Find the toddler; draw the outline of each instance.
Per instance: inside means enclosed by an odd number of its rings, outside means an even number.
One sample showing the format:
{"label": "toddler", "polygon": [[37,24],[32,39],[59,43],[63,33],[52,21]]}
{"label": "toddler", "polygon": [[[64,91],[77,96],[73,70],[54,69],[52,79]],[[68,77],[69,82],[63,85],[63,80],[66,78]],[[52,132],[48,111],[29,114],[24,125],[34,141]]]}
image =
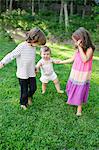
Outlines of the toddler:
{"label": "toddler", "polygon": [[51,58],[51,49],[49,47],[45,46],[43,46],[40,51],[41,53],[41,55],[42,59],[38,62],[36,66],[38,72],[39,68],[41,69],[41,75],[40,80],[42,83],[42,94],[44,94],[46,90],[47,83],[50,81],[54,81],[53,82],[55,85],[56,89],[58,93],[64,93],[62,92],[64,91],[60,90],[60,85],[56,74],[53,68],[53,64],[58,64],[58,60],[55,60]]}

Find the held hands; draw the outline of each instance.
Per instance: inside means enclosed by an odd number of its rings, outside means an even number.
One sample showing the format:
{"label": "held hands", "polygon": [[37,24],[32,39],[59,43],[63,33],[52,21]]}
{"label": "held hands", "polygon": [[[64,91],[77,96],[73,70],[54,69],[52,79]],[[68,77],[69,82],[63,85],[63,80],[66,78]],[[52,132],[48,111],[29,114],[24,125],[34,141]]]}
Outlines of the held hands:
{"label": "held hands", "polygon": [[56,63],[59,64],[63,64],[63,61],[60,60]]}
{"label": "held hands", "polygon": [[0,61],[0,69],[4,67],[4,66]]}
{"label": "held hands", "polygon": [[58,59],[57,64],[64,64],[64,61],[60,60],[59,61]]}
{"label": "held hands", "polygon": [[57,64],[66,64],[67,62],[67,60],[55,60],[54,63]]}
{"label": "held hands", "polygon": [[60,64],[60,61],[62,60],[55,60],[55,64]]}

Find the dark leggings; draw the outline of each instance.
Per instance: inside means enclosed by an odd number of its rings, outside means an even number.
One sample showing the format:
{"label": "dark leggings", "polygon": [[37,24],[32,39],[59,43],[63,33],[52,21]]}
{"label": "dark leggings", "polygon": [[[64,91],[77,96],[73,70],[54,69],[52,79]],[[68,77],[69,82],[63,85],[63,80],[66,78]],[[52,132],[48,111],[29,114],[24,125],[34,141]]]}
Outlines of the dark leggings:
{"label": "dark leggings", "polygon": [[23,105],[27,105],[28,103],[28,97],[31,97],[32,99],[32,97],[35,92],[37,88],[36,83],[36,78],[35,77],[31,77],[27,79],[20,79],[19,77],[20,91],[21,89],[20,98],[20,104]]}

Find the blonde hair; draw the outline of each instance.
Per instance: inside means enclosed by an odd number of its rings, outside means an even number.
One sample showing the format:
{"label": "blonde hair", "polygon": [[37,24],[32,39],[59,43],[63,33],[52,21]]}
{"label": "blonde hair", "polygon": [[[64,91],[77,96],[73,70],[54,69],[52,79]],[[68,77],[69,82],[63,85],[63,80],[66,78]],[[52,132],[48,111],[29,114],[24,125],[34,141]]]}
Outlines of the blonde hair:
{"label": "blonde hair", "polygon": [[43,31],[41,31],[41,29],[37,27],[36,27],[32,29],[26,33],[26,41],[29,43],[31,43],[32,39],[34,43],[38,43],[40,45],[45,45],[46,43],[46,39],[45,35]]}

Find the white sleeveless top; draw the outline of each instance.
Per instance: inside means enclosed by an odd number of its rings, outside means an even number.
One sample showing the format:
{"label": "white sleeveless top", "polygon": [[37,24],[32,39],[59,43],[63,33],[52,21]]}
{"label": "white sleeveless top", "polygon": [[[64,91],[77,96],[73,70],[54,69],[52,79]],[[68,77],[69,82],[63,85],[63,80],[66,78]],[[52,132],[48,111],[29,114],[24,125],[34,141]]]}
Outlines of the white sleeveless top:
{"label": "white sleeveless top", "polygon": [[41,68],[41,75],[45,75],[49,76],[49,75],[53,74],[54,71],[53,66],[53,59],[50,59],[46,61],[43,59],[41,59],[38,63],[42,64],[41,65],[40,70]]}

